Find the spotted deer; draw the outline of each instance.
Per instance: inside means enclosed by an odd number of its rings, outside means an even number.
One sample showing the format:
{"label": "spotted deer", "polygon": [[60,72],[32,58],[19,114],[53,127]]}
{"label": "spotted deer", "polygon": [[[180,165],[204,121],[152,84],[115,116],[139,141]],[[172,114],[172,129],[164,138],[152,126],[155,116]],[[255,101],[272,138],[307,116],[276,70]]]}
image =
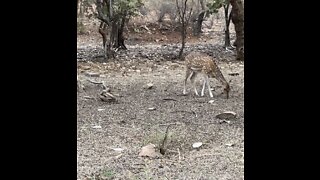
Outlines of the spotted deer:
{"label": "spotted deer", "polygon": [[187,81],[189,78],[191,82],[195,93],[198,97],[199,95],[195,85],[195,78],[198,74],[202,74],[204,78],[204,81],[201,93],[201,96],[204,96],[205,86],[209,87],[208,88],[209,94],[212,99],[213,95],[209,83],[209,78],[216,78],[224,87],[224,92],[226,95],[227,99],[229,98],[229,94],[230,88],[229,84],[225,79],[214,59],[208,55],[198,52],[192,52],[185,56],[185,62],[186,72],[185,76],[183,94],[186,94],[186,87]]}

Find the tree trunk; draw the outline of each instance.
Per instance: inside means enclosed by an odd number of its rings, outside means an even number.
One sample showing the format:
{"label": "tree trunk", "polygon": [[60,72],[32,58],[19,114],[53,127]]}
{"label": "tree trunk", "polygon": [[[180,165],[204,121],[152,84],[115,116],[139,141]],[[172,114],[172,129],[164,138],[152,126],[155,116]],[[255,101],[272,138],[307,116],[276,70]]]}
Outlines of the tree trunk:
{"label": "tree trunk", "polygon": [[[107,59],[112,58],[114,58],[115,53],[114,49],[122,49],[126,50],[127,49],[124,43],[125,38],[124,37],[123,33],[126,20],[126,17],[124,16],[121,21],[119,26],[119,21],[115,22],[112,22],[112,26],[108,28],[107,29],[107,25],[103,22],[101,22],[99,30],[99,32],[101,35],[103,39],[103,45],[105,52],[105,56]],[[107,36],[109,34],[109,41],[107,45]],[[109,32],[108,34],[107,32],[109,28]]]}
{"label": "tree trunk", "polygon": [[99,28],[99,32],[101,35],[103,39],[103,47],[105,47],[107,40],[107,27],[105,23],[103,22],[101,22]]}
{"label": "tree trunk", "polygon": [[202,29],[202,23],[204,19],[205,13],[205,11],[202,11],[202,12],[198,14],[197,18],[193,21],[193,35],[195,36],[199,36],[201,34],[202,30],[201,27]]}
{"label": "tree trunk", "polygon": [[[114,14],[112,6],[112,0],[106,1],[108,0],[97,0],[97,4],[98,18],[101,21],[99,29],[99,33],[101,34],[103,41],[103,47],[105,51],[105,55],[106,59],[113,58],[114,58],[115,52],[118,49],[127,49],[124,43],[125,38],[124,37],[123,33],[125,25],[127,21],[127,15],[126,13],[120,17],[116,14]],[[103,8],[107,8],[108,15],[104,15]]]}
{"label": "tree trunk", "polygon": [[84,16],[84,8],[85,8],[83,4],[83,0],[78,0],[78,4],[77,7],[78,5],[77,13],[78,17],[83,18]]}
{"label": "tree trunk", "polygon": [[185,43],[187,34],[187,29],[189,21],[191,17],[192,11],[192,5],[191,7],[188,14],[186,14],[187,10],[187,1],[189,0],[184,0],[184,5],[179,6],[178,0],[176,0],[177,12],[178,12],[181,26],[181,31],[182,45],[179,54],[179,58],[182,59],[183,55],[183,51],[185,47]]}
{"label": "tree trunk", "polygon": [[226,48],[231,47],[230,37],[230,33],[228,28],[226,28],[225,33],[225,42],[224,47]]}
{"label": "tree trunk", "polygon": [[182,29],[181,30],[182,44],[179,54],[179,59],[181,59],[183,55],[183,51],[185,47],[186,32],[186,29],[185,24],[186,23],[182,22],[182,28],[181,26]]}
{"label": "tree trunk", "polygon": [[229,28],[230,26],[231,15],[232,11],[229,13],[229,7],[230,3],[227,3],[229,4],[222,6],[224,7],[225,19],[225,43],[224,47],[227,48],[227,47],[231,47],[230,34]]}
{"label": "tree trunk", "polygon": [[236,43],[237,56],[237,60],[244,61],[244,9],[243,2],[240,0],[230,0],[230,2],[232,6],[232,20],[234,24],[236,33]]}
{"label": "tree trunk", "polygon": [[[114,33],[109,32],[108,34],[108,31],[112,31],[112,27],[111,29],[105,24],[107,23],[101,22],[99,28],[99,33],[101,34],[103,41],[103,48],[105,52],[105,58],[108,59],[114,57],[114,53],[111,48],[112,46],[112,41],[110,41],[112,38],[113,40],[112,34]],[[107,39],[109,33],[109,43],[107,45]]]}
{"label": "tree trunk", "polygon": [[117,46],[116,48],[122,49],[126,50],[127,49],[124,43],[125,38],[124,37],[123,33],[126,21],[127,21],[126,14],[122,16],[121,21],[120,27],[118,29],[118,33]]}
{"label": "tree trunk", "polygon": [[198,14],[194,21],[193,22],[193,35],[195,36],[199,36],[201,34],[202,30],[201,27],[202,29],[202,24],[206,13],[204,0],[199,0],[198,3],[198,7],[200,3],[201,9],[200,13],[199,10],[199,6],[197,9]]}
{"label": "tree trunk", "polygon": [[199,0],[201,7],[202,10],[205,10],[205,6],[206,8],[204,1],[205,0]]}
{"label": "tree trunk", "polygon": [[77,1],[77,17],[78,17],[80,13],[79,9],[80,11],[79,6],[80,8],[80,2],[82,1],[78,0]]}
{"label": "tree trunk", "polygon": [[108,44],[105,47],[105,55],[106,59],[114,58],[114,53],[115,55],[113,48],[114,43],[113,43],[116,36],[117,38],[117,27],[113,21],[111,24],[111,27],[109,27],[109,40]]}

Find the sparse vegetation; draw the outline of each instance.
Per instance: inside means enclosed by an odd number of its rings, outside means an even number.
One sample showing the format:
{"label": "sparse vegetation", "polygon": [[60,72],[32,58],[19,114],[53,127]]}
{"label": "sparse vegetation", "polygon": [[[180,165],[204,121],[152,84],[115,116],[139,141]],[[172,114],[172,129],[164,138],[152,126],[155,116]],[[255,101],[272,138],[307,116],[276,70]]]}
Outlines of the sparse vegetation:
{"label": "sparse vegetation", "polygon": [[[207,178],[244,180],[244,92],[243,88],[244,78],[244,65],[242,61],[237,61],[237,49],[230,48],[226,49],[226,19],[230,24],[230,42],[236,41],[236,31],[229,13],[234,4],[230,3],[229,8],[224,3],[212,13],[208,3],[213,0],[194,0],[195,5],[191,6],[192,0],[167,0],[163,1],[149,0],[142,0],[143,5],[134,7],[134,15],[127,18],[122,30],[124,48],[111,47],[113,55],[105,59],[105,48],[110,42],[110,33],[112,28],[97,18],[98,14],[96,5],[97,1],[83,0],[78,2],[78,6],[90,6],[89,11],[81,10],[84,15],[78,17],[78,34],[77,69],[78,73],[77,112],[77,140],[78,180],[133,179],[209,179]],[[200,52],[214,58],[224,77],[230,86],[229,99],[225,97],[223,84],[213,78],[211,80],[212,97],[207,93],[202,97],[195,96],[191,86],[187,86],[187,93],[183,95],[183,82],[186,71],[184,62],[177,58],[181,50],[182,24],[181,17],[177,11],[174,19],[169,12],[161,15],[161,3],[173,4],[170,8],[177,10],[177,1],[182,13],[184,5],[178,2],[187,3],[185,18],[189,15],[192,6],[192,13],[184,32],[185,42],[183,53]],[[156,156],[148,157],[140,154],[143,148],[150,143],[155,145],[151,152],[157,152]],[[106,34],[105,38],[98,32],[101,25],[106,27]],[[199,76],[197,82],[198,91],[202,86],[203,82]],[[109,15],[108,6],[103,6],[102,10],[106,12],[104,19]],[[117,0],[103,0],[104,3],[121,3]],[[114,101],[101,98],[101,95],[112,97]],[[204,11],[202,22],[198,15]],[[118,9],[110,5],[114,13]],[[224,119],[228,115],[233,115],[231,119]],[[228,8],[228,19],[224,17]],[[126,4],[132,1],[120,0]],[[205,9],[202,8],[200,2],[204,3]],[[193,147],[200,142],[201,146]],[[196,21],[191,20],[196,16]]]}

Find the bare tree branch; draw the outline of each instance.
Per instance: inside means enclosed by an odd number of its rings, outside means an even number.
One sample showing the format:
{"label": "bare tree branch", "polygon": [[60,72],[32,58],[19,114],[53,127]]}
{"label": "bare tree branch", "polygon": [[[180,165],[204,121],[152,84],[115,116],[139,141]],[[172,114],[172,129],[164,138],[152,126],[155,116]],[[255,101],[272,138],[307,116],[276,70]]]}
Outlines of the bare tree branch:
{"label": "bare tree branch", "polygon": [[105,23],[109,26],[110,26],[111,22],[110,18],[106,15],[104,15],[103,10],[104,3],[107,3],[103,0],[97,0],[96,3],[97,4],[97,8],[96,8],[98,13],[97,16],[97,18]]}
{"label": "bare tree branch", "polygon": [[[187,4],[188,0],[180,0],[181,4],[180,6],[178,0],[176,0],[176,3],[180,20],[179,19],[181,26],[181,31],[182,45],[179,54],[179,56],[180,60],[183,56],[183,50],[185,46],[185,41],[187,34],[187,29],[192,12],[192,5],[189,11],[187,14]],[[192,4],[194,1],[192,0]],[[182,6],[184,7],[181,7]]]}
{"label": "bare tree branch", "polygon": [[180,20],[182,20],[182,16],[181,9],[179,5],[178,0],[176,0],[176,4],[178,13],[180,18]]}

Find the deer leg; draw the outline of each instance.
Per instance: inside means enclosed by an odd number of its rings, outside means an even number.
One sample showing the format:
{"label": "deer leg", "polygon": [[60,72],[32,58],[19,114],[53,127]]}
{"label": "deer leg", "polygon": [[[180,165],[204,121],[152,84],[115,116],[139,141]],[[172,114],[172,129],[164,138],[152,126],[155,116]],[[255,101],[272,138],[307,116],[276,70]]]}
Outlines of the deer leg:
{"label": "deer leg", "polygon": [[185,76],[184,85],[183,93],[185,96],[186,92],[186,87],[187,81],[193,74],[193,72],[189,69],[187,69],[186,72]]}
{"label": "deer leg", "polygon": [[195,80],[196,74],[194,71],[190,77],[190,80],[193,86],[194,91],[197,96],[199,96],[199,95],[196,88],[195,84]]}
{"label": "deer leg", "polygon": [[204,75],[203,88],[202,86],[201,96],[204,96],[205,86],[208,85],[206,79],[206,75]]}
{"label": "deer leg", "polygon": [[[208,75],[205,75],[205,79],[204,80],[207,85],[210,97],[212,98],[213,96],[209,82],[209,79]],[[203,89],[204,91],[204,88]]]}

